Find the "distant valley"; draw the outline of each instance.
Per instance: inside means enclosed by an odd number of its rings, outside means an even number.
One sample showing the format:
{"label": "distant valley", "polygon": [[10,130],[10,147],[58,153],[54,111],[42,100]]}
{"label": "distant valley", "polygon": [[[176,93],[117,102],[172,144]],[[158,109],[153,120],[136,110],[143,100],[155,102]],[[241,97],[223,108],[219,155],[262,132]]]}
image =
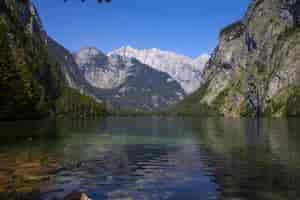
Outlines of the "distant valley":
{"label": "distant valley", "polygon": [[78,52],[73,54],[78,67],[83,75],[85,80],[94,88],[92,92],[96,97],[110,104],[117,109],[151,111],[165,110],[181,100],[186,96],[186,93],[178,82],[171,77],[168,73],[160,71],[148,65],[142,63],[138,60],[132,57],[126,57],[115,54],[107,56],[99,50],[95,48],[83,48]]}
{"label": "distant valley", "polygon": [[[207,54],[194,59],[171,52],[162,51],[157,49],[139,50],[128,47],[123,47],[107,54],[94,47],[85,47],[76,52],[71,53],[49,37],[48,42],[49,50],[54,59],[61,58],[58,60],[63,67],[65,76],[66,76],[70,86],[76,89],[82,90],[109,105],[115,110],[148,111],[165,111],[173,106],[199,87],[201,83],[201,73],[205,64],[209,58]],[[122,53],[124,49],[127,53]]]}

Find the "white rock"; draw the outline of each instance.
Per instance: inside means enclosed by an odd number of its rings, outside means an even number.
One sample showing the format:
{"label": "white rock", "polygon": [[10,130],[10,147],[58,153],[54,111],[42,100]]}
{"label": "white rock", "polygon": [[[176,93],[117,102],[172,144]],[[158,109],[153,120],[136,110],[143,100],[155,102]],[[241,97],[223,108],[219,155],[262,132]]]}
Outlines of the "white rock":
{"label": "white rock", "polygon": [[182,87],[187,93],[191,93],[198,89],[201,83],[201,73],[204,67],[210,56],[206,54],[201,55],[195,59],[185,56],[177,54],[173,52],[165,51],[160,50],[155,48],[151,49],[145,49],[143,50],[135,49],[129,46],[127,46],[108,53],[109,56],[116,55],[122,56],[124,58],[135,58],[141,62],[148,65],[153,68],[160,71],[168,73],[173,79],[179,82]]}

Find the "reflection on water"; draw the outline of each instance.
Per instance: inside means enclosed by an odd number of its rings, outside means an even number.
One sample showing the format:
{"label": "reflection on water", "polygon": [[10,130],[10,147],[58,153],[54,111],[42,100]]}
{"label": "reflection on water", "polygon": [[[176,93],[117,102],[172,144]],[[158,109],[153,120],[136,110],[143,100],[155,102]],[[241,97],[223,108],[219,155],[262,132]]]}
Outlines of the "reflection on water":
{"label": "reflection on water", "polygon": [[300,129],[300,120],[296,119],[285,120],[273,119],[267,119],[257,120],[253,119],[195,118],[148,118],[112,118],[83,121],[62,120],[35,122],[1,123],[0,150],[0,199],[30,199],[53,200],[61,199],[73,191],[85,191],[93,200],[112,199],[160,200],[169,199],[173,200],[216,199],[261,200],[300,199],[300,165],[300,138],[297,134]]}

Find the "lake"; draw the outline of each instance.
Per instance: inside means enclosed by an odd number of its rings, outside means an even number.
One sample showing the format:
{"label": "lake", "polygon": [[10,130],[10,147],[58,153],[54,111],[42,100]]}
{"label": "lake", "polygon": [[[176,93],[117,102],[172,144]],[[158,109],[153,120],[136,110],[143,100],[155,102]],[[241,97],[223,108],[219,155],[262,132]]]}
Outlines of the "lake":
{"label": "lake", "polygon": [[295,200],[300,198],[300,119],[246,119],[200,118],[116,117],[88,120],[70,120],[64,119],[56,120],[13,122],[0,123],[0,199],[24,200],[58,200],[75,191],[86,192],[92,200],[168,200],[216,200],[220,199],[241,200]]}

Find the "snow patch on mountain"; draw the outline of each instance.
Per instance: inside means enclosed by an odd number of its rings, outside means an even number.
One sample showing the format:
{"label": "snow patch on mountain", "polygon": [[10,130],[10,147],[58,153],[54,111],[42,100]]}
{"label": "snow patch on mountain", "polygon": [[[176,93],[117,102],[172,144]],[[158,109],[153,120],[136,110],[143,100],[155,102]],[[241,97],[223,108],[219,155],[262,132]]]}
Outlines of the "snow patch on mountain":
{"label": "snow patch on mountain", "polygon": [[95,48],[89,48],[83,48],[77,53],[73,54],[77,64],[86,81],[92,86],[97,97],[109,103],[114,107],[120,109],[132,109],[147,110],[151,111],[156,110],[165,110],[179,101],[183,99],[186,94],[184,90],[179,83],[175,80],[167,73],[155,69],[147,65],[142,63],[134,57],[130,56],[127,57],[116,54],[112,54],[108,56]]}
{"label": "snow patch on mountain", "polygon": [[205,65],[211,56],[204,54],[200,56],[195,59],[182,55],[172,52],[160,50],[155,48],[149,49],[144,49],[142,50],[133,48],[129,46],[125,46],[127,47],[122,47],[109,53],[108,52],[108,56],[114,55],[118,55],[123,57],[134,58],[147,65],[157,70],[167,73],[182,86],[186,93],[191,93],[200,87],[201,81],[201,74]]}

